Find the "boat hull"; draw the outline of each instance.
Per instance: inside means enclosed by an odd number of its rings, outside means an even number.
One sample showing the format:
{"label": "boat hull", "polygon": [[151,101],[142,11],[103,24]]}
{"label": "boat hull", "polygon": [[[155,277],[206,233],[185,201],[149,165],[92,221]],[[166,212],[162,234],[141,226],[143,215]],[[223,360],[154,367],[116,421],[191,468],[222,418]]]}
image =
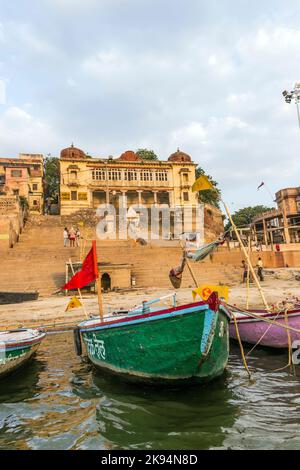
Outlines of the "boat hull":
{"label": "boat hull", "polygon": [[[38,333],[33,337],[29,337],[25,340],[10,341],[10,342],[1,341],[3,334],[2,332],[0,335],[0,379],[1,379],[21,368],[28,363],[30,359],[34,356],[41,342],[45,335],[44,333]],[[23,333],[24,333],[24,330],[19,330]],[[16,330],[14,333],[18,333]]]}
{"label": "boat hull", "polygon": [[6,292],[0,291],[0,305],[9,304],[21,303],[23,302],[37,300],[39,295],[39,293],[35,291],[36,292]]}
{"label": "boat hull", "polygon": [[198,309],[194,307],[175,311],[171,313],[160,312],[152,317],[146,315],[142,317],[132,318],[128,321],[123,321],[113,327],[84,328],[84,323],[81,328],[82,337],[90,360],[96,367],[124,377],[129,380],[158,383],[184,382],[188,381],[197,383],[210,381],[222,374],[227,364],[229,352],[229,320],[225,312],[221,310],[215,312],[209,309]]}
{"label": "boat hull", "polygon": [[[236,312],[237,321],[239,333],[242,341],[251,344],[256,344],[258,341],[261,346],[281,349],[282,348],[288,348],[288,337],[287,330],[278,326],[266,322],[266,321],[249,317],[245,310],[245,315],[241,315],[240,312]],[[286,321],[284,312],[271,314],[264,311],[253,311],[256,315],[260,315],[264,318],[281,324],[286,326]],[[288,324],[289,326],[300,330],[300,310],[292,310],[288,312]],[[300,333],[290,331],[291,342],[300,341]],[[230,327],[230,338],[237,339],[234,323],[231,322]]]}

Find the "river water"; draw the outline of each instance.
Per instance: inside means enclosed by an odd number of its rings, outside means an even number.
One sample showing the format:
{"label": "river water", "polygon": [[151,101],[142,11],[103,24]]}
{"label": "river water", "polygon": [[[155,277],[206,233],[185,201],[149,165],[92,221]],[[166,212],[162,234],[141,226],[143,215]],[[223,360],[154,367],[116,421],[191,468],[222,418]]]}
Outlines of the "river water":
{"label": "river water", "polygon": [[257,349],[249,361],[253,374],[252,380],[248,381],[237,347],[233,346],[227,371],[222,378],[208,385],[166,390],[126,384],[115,377],[104,376],[74,354],[72,333],[47,335],[35,358],[27,367],[0,383],[0,449],[226,449],[300,449],[300,365],[298,372],[299,378],[291,375],[287,370],[273,371],[287,363],[286,353],[272,353]]}

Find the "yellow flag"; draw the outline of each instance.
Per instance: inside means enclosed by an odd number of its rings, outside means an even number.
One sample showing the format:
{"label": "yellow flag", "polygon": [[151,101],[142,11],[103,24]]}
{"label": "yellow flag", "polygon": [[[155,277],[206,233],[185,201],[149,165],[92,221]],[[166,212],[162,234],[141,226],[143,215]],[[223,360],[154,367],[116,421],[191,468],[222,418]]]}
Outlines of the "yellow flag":
{"label": "yellow flag", "polygon": [[195,192],[210,189],[214,189],[214,187],[212,183],[208,180],[207,176],[203,174],[195,181],[192,187],[192,191]]}
{"label": "yellow flag", "polygon": [[220,297],[224,298],[224,299],[227,303],[228,299],[229,291],[229,287],[225,285],[219,286],[221,285],[202,285],[192,291],[192,293],[194,301],[195,301],[196,296],[199,295],[202,299],[203,300],[207,300],[212,293],[213,292],[217,292],[219,296]]}
{"label": "yellow flag", "polygon": [[82,307],[82,304],[79,299],[75,296],[71,298],[67,306],[65,311],[67,311],[76,308]]}

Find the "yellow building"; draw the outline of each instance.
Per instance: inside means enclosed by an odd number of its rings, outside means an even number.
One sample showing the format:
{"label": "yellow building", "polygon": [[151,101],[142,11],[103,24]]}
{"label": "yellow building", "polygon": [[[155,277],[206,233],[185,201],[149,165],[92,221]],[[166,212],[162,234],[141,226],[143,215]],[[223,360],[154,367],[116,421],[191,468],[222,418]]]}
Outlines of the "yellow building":
{"label": "yellow building", "polygon": [[195,180],[195,169],[197,165],[191,161],[191,157],[178,149],[175,153],[170,156],[167,161],[151,161],[143,160],[132,151],[126,151],[118,158],[92,158],[79,149],[72,146],[61,151],[60,160],[60,207],[62,215],[67,215],[82,209],[96,208],[101,204],[110,203],[116,206],[123,200],[127,199],[127,205],[140,204],[149,207],[153,204],[167,204],[171,207],[196,207],[198,203],[197,194],[192,192],[192,185]]}

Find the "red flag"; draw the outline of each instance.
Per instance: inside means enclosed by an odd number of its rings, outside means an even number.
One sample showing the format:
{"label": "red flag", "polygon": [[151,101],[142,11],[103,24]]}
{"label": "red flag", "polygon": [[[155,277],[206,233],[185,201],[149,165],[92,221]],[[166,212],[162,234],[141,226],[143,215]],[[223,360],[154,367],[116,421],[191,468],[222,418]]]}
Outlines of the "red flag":
{"label": "red flag", "polygon": [[67,284],[64,285],[61,289],[65,290],[78,289],[82,288],[92,282],[97,278],[98,274],[97,262],[95,262],[96,258],[96,248],[94,242],[91,249],[83,262],[81,270],[76,273],[70,280]]}

